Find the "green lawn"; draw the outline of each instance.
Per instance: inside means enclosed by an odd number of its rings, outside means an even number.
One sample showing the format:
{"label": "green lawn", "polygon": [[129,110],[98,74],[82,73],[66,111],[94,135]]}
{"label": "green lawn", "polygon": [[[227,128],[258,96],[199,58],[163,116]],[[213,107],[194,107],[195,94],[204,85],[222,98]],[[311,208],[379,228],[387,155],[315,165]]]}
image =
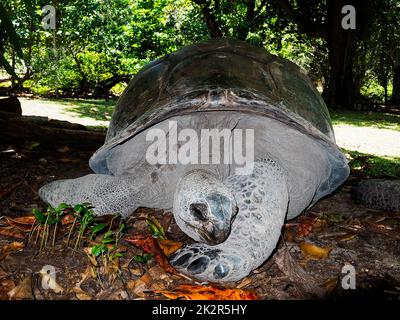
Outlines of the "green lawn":
{"label": "green lawn", "polygon": [[353,173],[362,173],[370,177],[379,178],[400,178],[400,157],[384,157],[367,154],[341,148],[342,151],[346,156],[349,161],[349,165]]}
{"label": "green lawn", "polygon": [[400,131],[400,115],[390,114],[386,113],[372,112],[364,112],[346,111],[330,110],[330,113],[333,125],[348,125],[366,127],[370,127],[390,129],[396,131]]}
{"label": "green lawn", "polygon": [[58,99],[52,98],[54,99],[41,99],[64,105],[70,106],[70,110],[78,114],[82,117],[88,117],[92,118],[96,120],[103,120],[105,121],[110,120],[116,104],[118,99],[119,98],[105,99],[82,99],[66,98]]}

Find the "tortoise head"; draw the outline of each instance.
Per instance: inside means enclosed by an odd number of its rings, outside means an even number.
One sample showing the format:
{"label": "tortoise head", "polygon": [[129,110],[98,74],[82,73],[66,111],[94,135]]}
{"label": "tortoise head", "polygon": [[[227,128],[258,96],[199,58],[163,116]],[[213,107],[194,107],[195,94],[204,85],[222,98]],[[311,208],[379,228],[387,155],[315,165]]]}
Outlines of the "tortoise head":
{"label": "tortoise head", "polygon": [[173,213],[176,221],[181,230],[196,241],[204,242],[210,245],[215,245],[224,241],[228,236],[230,232],[232,223],[238,211],[235,198],[232,193],[223,183],[210,173],[202,170],[194,170],[184,175],[178,184],[175,192]]}

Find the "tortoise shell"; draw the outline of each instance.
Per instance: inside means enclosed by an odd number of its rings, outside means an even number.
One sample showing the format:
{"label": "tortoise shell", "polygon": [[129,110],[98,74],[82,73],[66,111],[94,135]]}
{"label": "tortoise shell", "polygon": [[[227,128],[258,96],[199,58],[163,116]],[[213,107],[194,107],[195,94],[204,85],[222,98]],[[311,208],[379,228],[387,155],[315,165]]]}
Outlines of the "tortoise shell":
{"label": "tortoise shell", "polygon": [[263,49],[241,41],[225,39],[213,39],[188,46],[154,61],[145,66],[131,81],[118,102],[109,127],[105,143],[91,158],[90,165],[95,172],[108,173],[103,162],[110,150],[151,126],[172,117],[191,113],[217,111],[236,111],[268,116],[324,142],[335,153],[339,152],[335,145],[334,135],[328,110],[322,98],[310,80],[300,68],[291,62],[268,53]]}

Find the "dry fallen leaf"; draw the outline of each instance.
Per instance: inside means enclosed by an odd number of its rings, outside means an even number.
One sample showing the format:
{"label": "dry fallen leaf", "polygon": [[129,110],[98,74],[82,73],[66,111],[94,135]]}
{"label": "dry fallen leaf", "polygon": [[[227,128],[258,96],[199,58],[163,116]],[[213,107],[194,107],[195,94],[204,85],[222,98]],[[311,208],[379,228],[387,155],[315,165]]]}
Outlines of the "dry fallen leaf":
{"label": "dry fallen leaf", "polygon": [[61,153],[65,153],[70,151],[70,148],[68,146],[64,146],[57,149],[57,151]]}
{"label": "dry fallen leaf", "polygon": [[309,258],[318,259],[325,259],[329,258],[329,255],[332,249],[333,248],[327,247],[320,247],[313,244],[311,243],[303,242],[299,244],[299,247],[305,256]]}
{"label": "dry fallen leaf", "polygon": [[82,250],[86,253],[86,254],[89,260],[93,266],[97,266],[98,264],[95,256],[92,255],[92,247],[87,247]]}
{"label": "dry fallen leaf", "polygon": [[6,226],[8,227],[0,227],[0,235],[7,237],[15,238],[20,239],[25,239],[25,234],[11,226]]}
{"label": "dry fallen leaf", "polygon": [[18,284],[15,288],[8,292],[8,295],[10,299],[16,300],[33,299],[32,284],[32,280],[30,275],[29,275],[22,280],[19,285]]}
{"label": "dry fallen leaf", "polygon": [[352,240],[356,238],[357,236],[358,235],[354,233],[350,233],[348,234],[342,235],[335,238],[335,240],[342,242],[344,242]]}
{"label": "dry fallen leaf", "polygon": [[81,160],[77,159],[65,158],[61,158],[58,160],[62,163],[77,163]]}
{"label": "dry fallen leaf", "polygon": [[9,279],[5,279],[0,281],[0,300],[5,300],[9,299],[8,292],[10,292],[14,287],[15,289],[15,285],[13,281]]}
{"label": "dry fallen leaf", "polygon": [[323,284],[323,286],[327,295],[329,295],[333,293],[336,289],[338,285],[339,278],[337,277],[329,279]]}
{"label": "dry fallen leaf", "polygon": [[154,258],[161,267],[166,271],[175,274],[177,274],[176,270],[171,266],[166,256],[156,240],[151,236],[137,236],[130,238],[126,238],[125,240],[130,243],[147,253],[152,254]]}
{"label": "dry fallen leaf", "polygon": [[286,247],[282,247],[274,256],[274,260],[280,271],[282,271],[295,286],[298,289],[302,292],[304,298],[317,298],[319,299],[324,297],[325,292],[320,286],[316,277],[311,275],[305,271],[297,260],[293,258],[289,251]]}
{"label": "dry fallen leaf", "polygon": [[146,296],[145,291],[149,290],[149,289],[146,282],[141,279],[136,279],[138,280],[133,280],[128,282],[127,285],[127,289],[131,291],[134,295],[141,297],[145,297]]}
{"label": "dry fallen leaf", "polygon": [[78,300],[85,300],[83,301],[89,300],[93,300],[93,297],[84,291],[78,286],[77,286],[73,288],[73,290]]}
{"label": "dry fallen leaf", "polygon": [[143,273],[141,269],[137,268],[129,268],[130,273],[134,276],[137,276],[138,277],[142,275]]}
{"label": "dry fallen leaf", "polygon": [[12,242],[12,243],[5,246],[1,248],[0,253],[0,261],[4,259],[10,252],[22,249],[25,246],[24,243],[20,242]]}
{"label": "dry fallen leaf", "polygon": [[296,232],[297,237],[302,238],[306,237],[308,235],[312,232],[314,224],[316,223],[317,219],[317,217],[303,217],[300,223],[298,224],[297,229],[297,234]]}
{"label": "dry fallen leaf", "polygon": [[165,239],[158,239],[157,241],[160,247],[166,256],[169,256],[178,250],[183,246],[183,243],[177,241]]}
{"label": "dry fallen leaf", "polygon": [[32,229],[33,223],[31,224],[25,224],[16,222],[14,219],[6,218],[6,221],[8,225],[13,227],[21,231],[26,232],[30,232]]}
{"label": "dry fallen leaf", "polygon": [[241,289],[246,287],[249,286],[252,282],[251,278],[247,278],[247,277],[243,279],[242,280],[236,287],[237,289]]}
{"label": "dry fallen leaf", "polygon": [[257,296],[254,292],[250,291],[246,291],[241,289],[230,289],[222,288],[214,286],[204,286],[184,284],[179,286],[175,289],[171,291],[163,290],[157,290],[153,292],[161,294],[171,299],[176,299],[181,298],[188,300],[258,300]]}
{"label": "dry fallen leaf", "polygon": [[32,226],[36,221],[36,219],[34,215],[28,215],[30,216],[15,217],[17,218],[6,217],[5,219],[11,226],[10,221],[16,224],[19,224]]}
{"label": "dry fallen leaf", "polygon": [[61,219],[61,224],[64,225],[72,224],[74,222],[75,218],[75,217],[70,214],[68,214],[64,215]]}

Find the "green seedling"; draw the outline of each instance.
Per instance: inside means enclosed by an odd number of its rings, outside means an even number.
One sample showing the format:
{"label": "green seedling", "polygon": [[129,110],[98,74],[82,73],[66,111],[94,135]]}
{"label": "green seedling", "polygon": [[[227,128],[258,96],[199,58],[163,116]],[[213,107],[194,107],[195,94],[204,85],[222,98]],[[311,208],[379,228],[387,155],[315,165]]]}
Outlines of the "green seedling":
{"label": "green seedling", "polygon": [[[107,225],[104,223],[97,223],[91,205],[87,203],[78,204],[73,207],[63,203],[56,207],[48,206],[46,213],[34,208],[33,213],[36,219],[35,223],[32,227],[29,237],[29,243],[35,232],[37,232],[35,244],[40,240],[40,250],[46,247],[49,239],[52,227],[54,228],[52,235],[53,239],[52,244],[54,248],[57,235],[58,225],[65,214],[71,214],[74,218],[73,223],[68,233],[67,246],[69,245],[71,237],[75,229],[79,231],[74,246],[74,250],[77,250],[81,245],[84,236],[87,234],[89,239],[92,240],[106,229]],[[126,225],[120,214],[116,214],[112,218],[111,222],[107,230],[103,235],[101,241],[92,248],[91,254],[96,258],[102,256],[103,262],[106,263],[106,260],[111,261],[116,258],[123,256],[122,253],[116,251],[119,242],[126,229]],[[118,223],[118,228],[113,231],[112,229],[115,219],[120,219]]]}
{"label": "green seedling", "polygon": [[34,226],[32,227],[28,242],[30,242],[31,238],[36,230],[37,231],[37,235],[35,243],[36,244],[40,237],[40,250],[46,247],[49,238],[51,226],[54,226],[53,231],[53,236],[52,245],[54,248],[56,239],[58,225],[61,220],[63,216],[70,207],[70,206],[64,203],[62,203],[54,209],[51,205],[48,207],[46,212],[42,212],[37,209],[33,209],[33,213],[36,219]]}
{"label": "green seedling", "polygon": [[[119,252],[113,252],[117,249],[118,241],[122,238],[122,234],[126,228],[125,222],[122,220],[120,215],[115,215],[112,219],[110,225],[108,229],[104,234],[100,243],[92,247],[91,254],[96,258],[102,256],[104,264],[106,263],[104,256],[106,256],[106,260],[111,261],[116,258],[124,256]],[[99,232],[105,228],[105,224],[99,224],[92,228],[91,233],[92,236],[98,232]],[[118,229],[116,231],[112,231],[113,221],[118,218],[121,218],[118,225]],[[110,247],[111,243],[113,245]]]}
{"label": "green seedling", "polygon": [[94,214],[90,205],[86,203],[82,204],[79,204],[74,207],[75,212],[79,214],[81,216],[78,219],[80,223],[79,231],[78,232],[78,236],[75,243],[74,250],[76,250],[80,247],[82,240],[84,234],[86,230],[91,223],[94,218]]}
{"label": "green seedling", "polygon": [[144,264],[151,260],[152,259],[152,255],[150,254],[144,254],[142,255],[136,255],[132,257],[131,261],[134,260],[136,262]]}
{"label": "green seedling", "polygon": [[148,226],[150,232],[154,238],[165,239],[166,239],[165,232],[163,228],[157,220],[146,219],[146,222]]}
{"label": "green seedling", "polygon": [[95,236],[107,226],[105,225],[107,224],[102,223],[98,224],[94,226],[90,229],[90,238],[88,239],[92,240],[94,236]]}

